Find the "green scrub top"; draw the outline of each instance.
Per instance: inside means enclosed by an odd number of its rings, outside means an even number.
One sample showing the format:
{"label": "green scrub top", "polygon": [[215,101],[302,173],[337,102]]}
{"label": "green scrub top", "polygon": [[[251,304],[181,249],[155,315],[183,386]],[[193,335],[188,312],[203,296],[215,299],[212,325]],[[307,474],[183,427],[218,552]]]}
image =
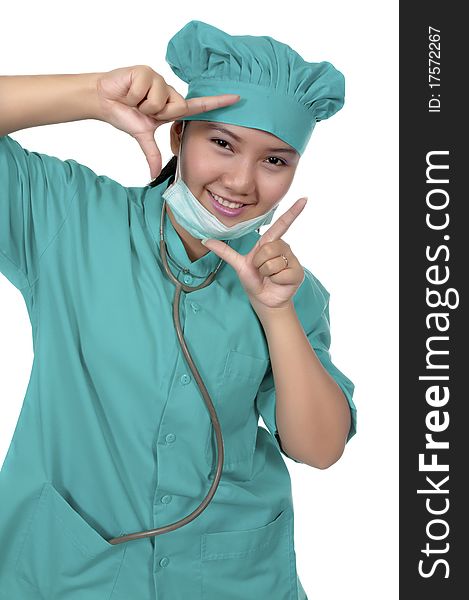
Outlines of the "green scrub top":
{"label": "green scrub top", "polygon": [[[224,262],[211,285],[182,296],[180,314],[185,338],[218,413],[224,439],[225,459],[222,478],[213,500],[197,519],[167,534],[111,545],[109,538],[171,524],[195,510],[208,493],[216,467],[216,439],[206,405],[182,353],[173,325],[172,302],[175,287],[166,275],[159,253],[159,228],[163,193],[171,179],[155,187],[127,187],[76,162],[29,151],[8,135],[0,138],[0,270],[23,295],[32,326],[34,360],[22,408],[0,475],[0,598],[28,600],[188,600],[306,600],[296,567],[291,481],[276,428],[274,383],[264,331],[232,267]],[[305,279],[294,297],[295,308],[313,349],[346,395],[353,419],[348,440],[355,434],[356,412],[352,397],[355,385],[330,362],[329,294],[313,274],[305,268]],[[220,260],[212,251],[192,263],[169,218],[165,218],[165,234],[174,275],[191,286],[203,282]],[[231,241],[233,249],[247,254],[259,238],[257,231]],[[260,414],[267,428],[258,425]]]}

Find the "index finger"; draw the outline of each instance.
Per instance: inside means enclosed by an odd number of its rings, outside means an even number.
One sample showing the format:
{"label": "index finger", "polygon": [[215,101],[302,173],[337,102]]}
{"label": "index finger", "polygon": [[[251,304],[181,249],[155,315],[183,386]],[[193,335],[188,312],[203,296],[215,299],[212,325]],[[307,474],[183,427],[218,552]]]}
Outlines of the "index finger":
{"label": "index finger", "polygon": [[221,94],[223,95],[211,96],[206,96],[188,99],[187,102],[188,109],[183,116],[191,116],[196,114],[210,111],[219,108],[230,105],[240,100],[240,95],[236,94]]}
{"label": "index finger", "polygon": [[307,202],[307,197],[302,197],[293,204],[284,214],[280,216],[268,230],[263,234],[259,240],[259,242],[269,242],[280,239],[303,210]]}
{"label": "index finger", "polygon": [[240,96],[236,94],[226,94],[215,96],[209,96],[193,98],[186,100],[172,86],[168,86],[169,90],[169,97],[167,103],[164,108],[152,117],[165,122],[175,121],[185,116],[191,116],[202,112],[206,112],[232,104],[240,99]]}

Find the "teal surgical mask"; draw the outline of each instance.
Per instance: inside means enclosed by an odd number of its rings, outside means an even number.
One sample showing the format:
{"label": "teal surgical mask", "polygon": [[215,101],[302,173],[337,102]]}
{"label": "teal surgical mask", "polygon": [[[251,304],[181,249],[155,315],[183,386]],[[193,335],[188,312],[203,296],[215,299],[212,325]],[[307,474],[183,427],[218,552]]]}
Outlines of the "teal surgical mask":
{"label": "teal surgical mask", "polygon": [[177,164],[176,178],[172,185],[168,186],[162,196],[170,207],[177,222],[189,232],[193,237],[201,239],[205,238],[223,240],[235,239],[258,229],[260,226],[270,224],[274,214],[280,202],[265,213],[256,217],[228,226],[221,222],[218,218],[205,208],[202,204],[192,193],[180,176],[180,153]]}

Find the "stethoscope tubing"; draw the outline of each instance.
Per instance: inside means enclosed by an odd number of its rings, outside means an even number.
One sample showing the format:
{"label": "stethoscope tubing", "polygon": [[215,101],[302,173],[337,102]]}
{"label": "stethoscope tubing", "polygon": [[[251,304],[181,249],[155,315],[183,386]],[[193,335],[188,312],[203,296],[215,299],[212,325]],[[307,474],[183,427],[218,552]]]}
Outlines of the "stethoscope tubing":
{"label": "stethoscope tubing", "polygon": [[191,522],[204,511],[212,499],[218,487],[221,478],[224,460],[224,443],[220,423],[209,393],[195,364],[185,341],[180,320],[180,301],[182,292],[189,293],[206,287],[213,281],[223,261],[219,262],[215,270],[211,272],[204,282],[197,286],[189,286],[179,281],[172,272],[167,261],[167,250],[163,231],[166,208],[166,200],[162,207],[160,227],[160,253],[166,274],[175,285],[175,292],[173,300],[173,321],[178,340],[189,367],[196,381],[206,405],[215,431],[217,444],[217,464],[214,479],[205,498],[193,512],[181,519],[165,526],[154,529],[128,534],[110,539],[108,543],[113,545],[133,540],[160,535],[173,531]]}

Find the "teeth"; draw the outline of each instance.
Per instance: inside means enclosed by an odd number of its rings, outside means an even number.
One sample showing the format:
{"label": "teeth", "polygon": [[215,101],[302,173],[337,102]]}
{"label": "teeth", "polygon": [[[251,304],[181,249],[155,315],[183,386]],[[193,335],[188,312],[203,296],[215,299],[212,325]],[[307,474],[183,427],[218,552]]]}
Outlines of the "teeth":
{"label": "teeth", "polygon": [[243,206],[243,204],[230,202],[215,194],[211,192],[209,193],[221,204],[227,207],[234,208],[238,208],[242,206]]}

